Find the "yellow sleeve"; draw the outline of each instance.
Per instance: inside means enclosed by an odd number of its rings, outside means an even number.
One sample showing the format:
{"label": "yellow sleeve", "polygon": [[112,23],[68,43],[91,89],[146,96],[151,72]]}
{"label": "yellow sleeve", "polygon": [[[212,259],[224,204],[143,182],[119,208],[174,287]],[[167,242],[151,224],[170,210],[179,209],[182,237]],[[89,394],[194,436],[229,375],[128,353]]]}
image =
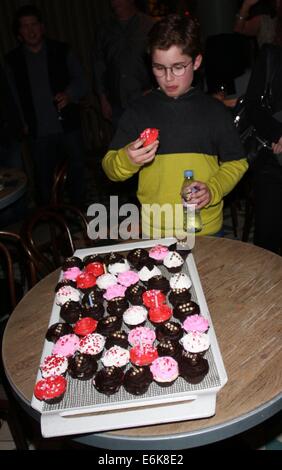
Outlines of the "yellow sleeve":
{"label": "yellow sleeve", "polygon": [[135,164],[130,161],[126,152],[126,148],[123,148],[119,150],[109,150],[102,160],[102,167],[108,178],[112,181],[125,181],[131,177],[140,170],[140,166]]}
{"label": "yellow sleeve", "polygon": [[211,177],[207,183],[212,195],[211,200],[208,206],[216,205],[233,189],[240,180],[248,168],[248,164],[246,159],[241,159],[222,163],[219,168],[216,174]]}

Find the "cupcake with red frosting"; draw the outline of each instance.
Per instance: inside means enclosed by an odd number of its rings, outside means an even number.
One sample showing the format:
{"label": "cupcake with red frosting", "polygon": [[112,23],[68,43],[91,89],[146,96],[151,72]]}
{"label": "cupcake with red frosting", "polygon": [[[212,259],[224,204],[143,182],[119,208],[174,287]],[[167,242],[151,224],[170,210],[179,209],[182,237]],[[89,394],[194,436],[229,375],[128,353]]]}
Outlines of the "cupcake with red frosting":
{"label": "cupcake with red frosting", "polygon": [[74,333],[78,335],[79,336],[85,336],[92,333],[96,330],[98,322],[98,321],[90,317],[85,317],[75,323],[74,328]]}
{"label": "cupcake with red frosting", "polygon": [[81,291],[86,292],[88,291],[96,285],[96,277],[95,275],[91,273],[84,272],[76,278],[77,288],[79,288]]}
{"label": "cupcake with red frosting", "polygon": [[142,344],[136,344],[130,351],[130,361],[134,364],[140,366],[145,366],[150,364],[158,357],[158,353],[156,348],[151,344],[144,344],[140,343]]}
{"label": "cupcake with red frosting", "polygon": [[105,273],[105,268],[103,263],[98,261],[92,261],[94,262],[90,262],[85,266],[84,270],[86,273],[90,273],[94,275],[96,278]]}
{"label": "cupcake with red frosting", "polygon": [[145,291],[142,296],[143,302],[145,306],[149,308],[154,307],[158,307],[163,304],[165,303],[166,297],[163,293],[159,290],[152,289],[152,290]]}
{"label": "cupcake with red frosting", "polygon": [[171,308],[167,305],[163,304],[157,307],[151,307],[149,310],[149,319],[153,325],[158,325],[167,321],[171,318],[172,314],[173,313]]}
{"label": "cupcake with red frosting", "polygon": [[63,398],[66,391],[67,386],[67,382],[65,378],[61,375],[59,376],[51,376],[41,380],[36,383],[34,391],[34,394],[37,399],[41,401],[45,401],[48,404],[56,404],[60,402]]}

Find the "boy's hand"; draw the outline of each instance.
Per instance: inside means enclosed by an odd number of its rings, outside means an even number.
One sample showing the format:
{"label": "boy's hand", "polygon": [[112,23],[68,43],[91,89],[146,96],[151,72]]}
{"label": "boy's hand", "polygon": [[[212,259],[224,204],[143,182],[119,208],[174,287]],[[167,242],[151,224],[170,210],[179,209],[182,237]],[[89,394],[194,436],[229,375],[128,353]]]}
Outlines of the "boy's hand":
{"label": "boy's hand", "polygon": [[137,140],[131,143],[126,147],[126,151],[129,158],[131,162],[140,166],[150,162],[154,159],[159,144],[158,140],[144,147],[143,146],[145,139],[138,138]]}
{"label": "boy's hand", "polygon": [[[211,200],[211,195],[210,191],[208,187],[205,183],[198,181],[194,181],[189,187],[188,191],[190,191],[190,193],[189,202],[192,204],[196,204],[197,209],[200,209],[206,206]],[[197,191],[193,192],[192,188],[195,188],[196,190]]]}

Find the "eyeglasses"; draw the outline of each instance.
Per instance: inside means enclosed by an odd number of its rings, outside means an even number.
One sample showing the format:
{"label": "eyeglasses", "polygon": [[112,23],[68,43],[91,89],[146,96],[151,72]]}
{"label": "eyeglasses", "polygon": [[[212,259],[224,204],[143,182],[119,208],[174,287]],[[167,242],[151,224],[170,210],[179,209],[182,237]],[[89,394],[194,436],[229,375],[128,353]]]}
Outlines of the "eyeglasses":
{"label": "eyeglasses", "polygon": [[186,68],[194,61],[191,61],[187,64],[176,64],[170,67],[167,67],[163,65],[157,64],[153,64],[152,66],[155,76],[160,77],[166,75],[168,69],[169,70],[170,70],[173,75],[177,77],[184,75]]}

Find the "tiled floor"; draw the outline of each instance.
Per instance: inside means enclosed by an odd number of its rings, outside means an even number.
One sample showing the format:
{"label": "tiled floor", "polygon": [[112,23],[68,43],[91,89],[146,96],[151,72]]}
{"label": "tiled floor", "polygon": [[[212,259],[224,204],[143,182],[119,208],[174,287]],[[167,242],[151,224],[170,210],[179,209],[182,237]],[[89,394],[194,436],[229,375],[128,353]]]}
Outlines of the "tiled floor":
{"label": "tiled floor", "polygon": [[[240,435],[240,441],[236,438],[227,440],[210,447],[219,449],[223,446],[238,448],[241,446],[244,448],[275,450],[282,450],[282,421],[280,413],[263,424],[247,432]],[[103,182],[104,178],[103,174],[98,169],[93,179],[89,178],[88,191],[88,203],[99,202],[108,204],[110,193],[119,194],[119,203],[127,202],[134,193],[134,185],[130,184],[126,187],[121,185],[109,186],[108,191],[104,191],[105,187]],[[15,446],[6,421],[0,421],[0,450],[14,450]],[[224,211],[224,225],[225,237],[230,238],[234,238],[230,207],[227,206]],[[59,439],[54,440],[46,440],[43,446],[43,448],[48,450],[63,449],[64,443]],[[238,208],[238,231],[237,238],[241,239],[244,216],[244,208],[242,203]],[[39,446],[30,442],[30,450],[36,450]],[[252,242],[252,232],[251,230],[249,241]],[[39,447],[42,449],[42,442]]]}

